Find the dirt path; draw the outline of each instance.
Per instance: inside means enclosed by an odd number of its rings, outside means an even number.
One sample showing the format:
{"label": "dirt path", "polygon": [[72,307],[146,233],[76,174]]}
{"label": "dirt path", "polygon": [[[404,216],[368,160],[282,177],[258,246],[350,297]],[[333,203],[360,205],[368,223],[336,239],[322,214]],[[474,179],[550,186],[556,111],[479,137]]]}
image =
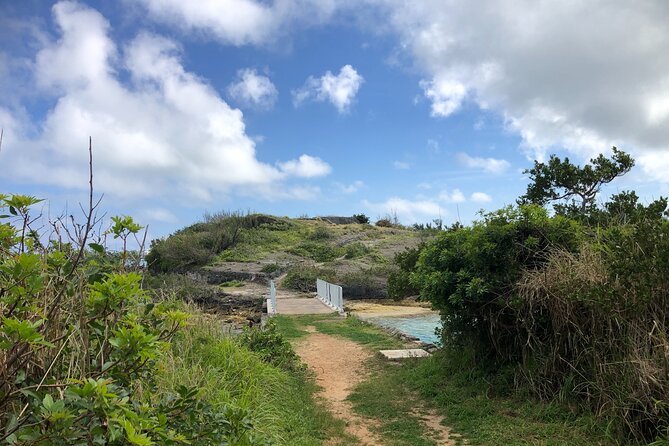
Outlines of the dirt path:
{"label": "dirt path", "polygon": [[[366,362],[371,359],[372,353],[355,342],[326,334],[318,333],[313,325],[306,328],[310,333],[307,337],[296,344],[295,348],[302,360],[316,375],[317,382],[322,388],[319,395],[326,400],[334,416],[347,422],[347,432],[359,439],[360,445],[369,446],[384,446],[385,444],[369,427],[378,426],[376,420],[363,417],[355,413],[347,398],[355,386],[368,377]],[[432,438],[438,446],[454,446],[453,436],[447,427],[443,426],[442,417],[435,413],[417,406],[412,415],[416,416],[426,428]]]}
{"label": "dirt path", "polygon": [[365,419],[354,413],[351,405],[346,399],[354,387],[366,377],[367,373],[364,364],[372,355],[357,343],[333,336],[315,332],[315,327],[307,327],[311,334],[295,345],[296,351],[303,361],[315,372],[317,383],[323,388],[319,395],[327,401],[334,416],[347,422],[346,428],[349,433],[359,439],[361,445],[370,446],[382,445],[377,436],[372,433],[367,426],[374,421]]}

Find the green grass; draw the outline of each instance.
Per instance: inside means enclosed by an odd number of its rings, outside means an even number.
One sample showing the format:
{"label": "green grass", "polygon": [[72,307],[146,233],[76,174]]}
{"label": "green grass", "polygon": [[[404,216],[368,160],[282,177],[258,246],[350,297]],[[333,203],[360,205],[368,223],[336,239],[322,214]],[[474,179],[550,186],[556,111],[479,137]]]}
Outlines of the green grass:
{"label": "green grass", "polygon": [[160,391],[170,391],[181,385],[200,387],[202,395],[222,410],[224,406],[245,409],[250,412],[255,432],[262,438],[278,445],[317,446],[329,439],[333,444],[344,445],[352,444],[352,439],[345,434],[344,422],[333,417],[313,396],[317,388],[312,378],[304,371],[289,372],[264,362],[256,354],[222,332],[220,321],[212,317],[199,315],[193,318],[194,323],[176,338],[171,349],[162,359],[158,366],[159,386]]}
{"label": "green grass", "polygon": [[426,360],[416,362],[393,373],[386,374],[384,379],[405,381],[422,397],[442,413],[450,426],[467,438],[470,444],[498,445],[607,445],[612,444],[605,434],[604,426],[591,415],[579,415],[556,403],[541,403],[526,395],[514,394],[507,385],[481,373],[463,356],[445,351]]}
{"label": "green grass", "polygon": [[[415,413],[422,408],[430,408],[443,417],[446,425],[472,445],[512,445],[562,446],[608,445],[613,444],[606,438],[602,424],[589,415],[578,415],[557,404],[540,403],[524,395],[516,395],[509,391],[501,378],[486,377],[464,358],[443,352],[426,359],[392,364],[376,356],[369,362],[370,377],[355,388],[349,398],[356,412],[379,422],[377,430],[388,446],[423,446],[436,445],[430,434]],[[307,315],[303,316],[278,316],[274,319],[280,331],[287,339],[296,340],[308,334],[305,327],[314,326],[320,332],[352,340],[374,351],[385,348],[400,348],[404,343],[381,330],[354,317],[345,319],[329,315]]]}
{"label": "green grass", "polygon": [[242,287],[246,284],[242,281],[236,280],[230,280],[232,281],[227,281],[220,284],[219,286],[223,288],[234,287]]}

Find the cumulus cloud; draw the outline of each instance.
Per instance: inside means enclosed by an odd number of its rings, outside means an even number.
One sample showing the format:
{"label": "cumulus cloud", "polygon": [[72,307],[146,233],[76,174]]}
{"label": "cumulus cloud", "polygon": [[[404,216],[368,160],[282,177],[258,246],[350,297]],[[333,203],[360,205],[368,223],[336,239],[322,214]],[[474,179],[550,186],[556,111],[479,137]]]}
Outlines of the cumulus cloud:
{"label": "cumulus cloud", "polygon": [[144,7],[153,20],[173,26],[187,33],[196,33],[226,44],[239,45],[259,45],[271,43],[283,34],[301,26],[305,27],[327,22],[334,17],[336,13],[357,3],[346,1],[318,0],[280,0],[269,2],[257,0],[201,0],[195,1],[169,0],[134,0]]}
{"label": "cumulus cloud", "polygon": [[510,163],[507,160],[491,158],[473,157],[465,153],[460,152],[456,154],[456,159],[463,165],[469,168],[481,169],[486,172],[496,174],[502,173],[510,167]]}
{"label": "cumulus cloud", "polygon": [[286,174],[306,178],[310,178],[324,176],[331,172],[331,166],[319,158],[306,155],[301,155],[298,159],[285,162],[278,163],[279,169]]}
{"label": "cumulus cloud", "polygon": [[[180,48],[174,41],[144,32],[119,49],[109,36],[110,26],[103,16],[95,10],[73,2],[60,2],[53,7],[54,20],[60,31],[60,39],[47,43],[36,55],[34,76],[40,89],[54,98],[54,104],[39,127],[37,134],[31,133],[26,125],[17,124],[17,113],[6,109],[0,110],[0,114],[8,116],[14,136],[3,148],[3,164],[11,166],[11,175],[36,182],[76,188],[86,187],[87,140],[90,134],[93,139],[97,191],[128,197],[147,197],[170,194],[175,197],[202,200],[237,189],[245,192],[256,191],[263,196],[275,197],[280,195],[305,196],[301,193],[290,194],[278,185],[289,178],[317,176],[329,172],[329,167],[322,160],[304,155],[297,160],[281,163],[285,168],[272,166],[257,159],[254,141],[247,135],[242,112],[230,107],[205,80],[185,70],[180,59]],[[122,82],[120,73],[126,73],[130,81]]]}
{"label": "cumulus cloud", "polygon": [[658,56],[669,54],[669,34],[665,31],[669,18],[669,3],[662,1],[635,2],[632,7],[626,0],[614,0],[603,3],[570,1],[554,2],[512,1],[501,4],[494,0],[475,2],[463,0],[430,0],[419,2],[403,2],[388,0],[384,3],[393,28],[399,33],[402,43],[426,77],[419,85],[431,103],[431,115],[441,117],[456,113],[466,100],[502,116],[510,129],[520,135],[528,157],[541,159],[547,152],[563,147],[587,158],[614,145],[634,151],[645,170],[666,181],[669,177],[657,174],[653,162],[669,158],[669,58]]}
{"label": "cumulus cloud", "polygon": [[441,191],[438,198],[440,201],[448,203],[461,203],[466,201],[465,195],[457,188],[450,192],[446,190]]}
{"label": "cumulus cloud", "polygon": [[492,197],[489,195],[485,193],[481,192],[475,192],[471,194],[471,199],[473,202],[482,203],[488,203],[492,201]]}
{"label": "cumulus cloud", "polygon": [[263,109],[268,109],[272,108],[276,101],[278,96],[278,92],[275,86],[267,76],[259,75],[255,69],[242,69],[237,72],[236,80],[228,86],[227,90],[230,97],[242,105],[249,107],[255,107]]}
{"label": "cumulus cloud", "polygon": [[363,200],[362,204],[372,212],[378,213],[382,215],[392,214],[396,214],[401,221],[408,222],[416,222],[424,220],[426,218],[434,218],[445,213],[436,202],[429,200],[409,200],[397,197],[392,197],[383,202],[377,203],[370,202],[367,200]]}
{"label": "cumulus cloud", "polygon": [[339,74],[335,75],[328,71],[322,76],[317,78],[312,76],[308,78],[304,85],[299,89],[292,91],[293,98],[293,102],[296,107],[307,101],[327,101],[336,107],[339,113],[346,113],[350,108],[364,80],[362,76],[350,65],[345,65],[340,70]]}

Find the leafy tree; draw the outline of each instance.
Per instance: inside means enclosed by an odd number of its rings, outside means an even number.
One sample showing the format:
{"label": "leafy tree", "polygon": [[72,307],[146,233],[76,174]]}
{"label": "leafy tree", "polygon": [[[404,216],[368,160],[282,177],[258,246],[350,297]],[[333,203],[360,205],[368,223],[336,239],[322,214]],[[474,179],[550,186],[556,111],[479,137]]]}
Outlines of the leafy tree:
{"label": "leafy tree", "polygon": [[590,160],[590,163],[582,167],[572,164],[568,157],[563,160],[553,154],[547,163],[535,161],[534,167],[523,172],[530,175],[530,183],[525,194],[518,200],[519,204],[537,204],[543,206],[550,202],[567,201],[554,205],[556,212],[567,215],[583,215],[594,208],[595,199],[602,186],[627,173],[634,165],[633,157],[613,146],[613,157],[608,158],[601,154],[597,157]]}
{"label": "leafy tree", "polygon": [[363,213],[359,214],[354,214],[353,217],[359,224],[369,224],[370,220],[368,216],[367,216]]}

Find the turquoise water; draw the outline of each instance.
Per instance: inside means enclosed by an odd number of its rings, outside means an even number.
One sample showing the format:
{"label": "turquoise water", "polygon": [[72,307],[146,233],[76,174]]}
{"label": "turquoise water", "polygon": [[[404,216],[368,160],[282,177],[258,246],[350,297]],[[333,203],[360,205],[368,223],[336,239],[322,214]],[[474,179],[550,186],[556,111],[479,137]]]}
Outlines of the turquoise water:
{"label": "turquoise water", "polygon": [[429,314],[427,315],[408,316],[378,317],[370,318],[369,321],[387,328],[391,328],[396,329],[405,334],[414,336],[423,342],[440,345],[441,341],[439,336],[435,333],[435,329],[441,327],[441,320],[439,314]]}

